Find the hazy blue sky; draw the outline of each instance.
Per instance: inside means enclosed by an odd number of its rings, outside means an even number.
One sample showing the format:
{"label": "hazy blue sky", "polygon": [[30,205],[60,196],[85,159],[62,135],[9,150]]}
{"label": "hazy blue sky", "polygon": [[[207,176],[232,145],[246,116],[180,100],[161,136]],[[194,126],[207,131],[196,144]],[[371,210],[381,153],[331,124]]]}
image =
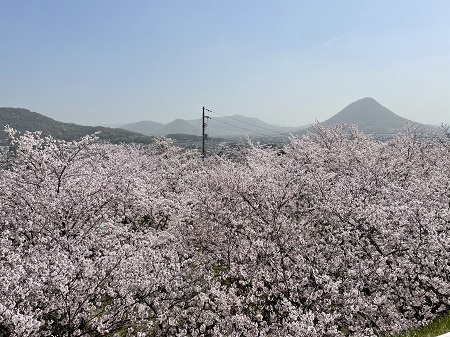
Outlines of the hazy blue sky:
{"label": "hazy blue sky", "polygon": [[262,119],[267,122],[295,126],[327,119],[350,103],[360,98],[370,96],[399,115],[423,123],[450,123],[450,1],[446,0],[291,0],[203,0],[118,1],[114,0],[0,0],[0,106],[23,107],[59,120],[87,124],[130,122],[145,120],[168,122],[176,118],[200,118],[202,105],[226,115],[241,114]]}

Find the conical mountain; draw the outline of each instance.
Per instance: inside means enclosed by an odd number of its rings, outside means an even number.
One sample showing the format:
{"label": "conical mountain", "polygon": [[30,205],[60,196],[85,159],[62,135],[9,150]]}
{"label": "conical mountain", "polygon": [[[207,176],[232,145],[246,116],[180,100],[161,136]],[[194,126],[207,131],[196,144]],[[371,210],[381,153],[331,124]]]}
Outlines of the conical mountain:
{"label": "conical mountain", "polygon": [[356,124],[360,130],[366,133],[396,133],[402,130],[406,124],[422,125],[397,115],[383,106],[374,99],[369,97],[366,97],[351,103],[338,113],[324,122],[324,124],[329,125],[341,124],[343,123]]}
{"label": "conical mountain", "polygon": [[158,131],[159,135],[178,134],[184,134],[193,135],[196,130],[195,131],[196,128],[185,120],[181,119],[175,119],[175,120],[165,125],[160,129]]}
{"label": "conical mountain", "polygon": [[126,125],[121,125],[120,128],[131,131],[147,135],[155,135],[159,134],[159,130],[164,126],[164,124],[156,122],[150,121],[140,121],[140,122],[125,124]]}

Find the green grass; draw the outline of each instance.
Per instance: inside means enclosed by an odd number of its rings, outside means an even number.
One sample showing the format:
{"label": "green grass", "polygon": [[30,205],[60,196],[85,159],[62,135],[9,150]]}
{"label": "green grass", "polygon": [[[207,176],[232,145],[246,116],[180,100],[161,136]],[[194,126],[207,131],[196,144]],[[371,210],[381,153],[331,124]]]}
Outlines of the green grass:
{"label": "green grass", "polygon": [[450,332],[450,313],[447,313],[446,315],[439,317],[431,322],[427,325],[417,329],[409,331],[405,333],[395,336],[396,337],[435,337],[441,335],[445,333]]}

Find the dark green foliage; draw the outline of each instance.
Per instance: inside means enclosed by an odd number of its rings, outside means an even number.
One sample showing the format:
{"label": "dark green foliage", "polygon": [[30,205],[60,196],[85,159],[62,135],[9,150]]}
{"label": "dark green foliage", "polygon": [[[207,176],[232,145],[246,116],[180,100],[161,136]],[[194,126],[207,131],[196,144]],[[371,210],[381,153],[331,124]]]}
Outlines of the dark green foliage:
{"label": "dark green foliage", "polygon": [[433,337],[450,332],[450,313],[437,318],[431,322],[427,325],[410,331],[403,334],[398,335],[397,337]]}
{"label": "dark green foliage", "polygon": [[79,139],[88,134],[92,134],[100,130],[98,137],[102,140],[114,143],[142,143],[147,144],[152,142],[154,138],[134,132],[122,129],[113,129],[113,128],[85,126],[69,123],[60,122],[35,112],[30,111],[26,109],[16,108],[0,108],[0,144],[6,142],[7,137],[3,129],[4,125],[8,125],[22,133],[26,131],[42,131],[43,136],[51,135],[55,138],[70,141]]}

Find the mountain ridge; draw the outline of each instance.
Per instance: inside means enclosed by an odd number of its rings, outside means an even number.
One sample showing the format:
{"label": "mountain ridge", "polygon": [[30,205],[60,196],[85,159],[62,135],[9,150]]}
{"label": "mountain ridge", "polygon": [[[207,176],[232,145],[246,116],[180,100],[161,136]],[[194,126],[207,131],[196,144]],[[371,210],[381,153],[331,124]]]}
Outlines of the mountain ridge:
{"label": "mountain ridge", "polygon": [[[241,115],[234,115],[232,116],[226,116],[214,117],[210,116],[206,120],[207,125],[206,130],[211,137],[240,137],[248,135],[267,136],[281,134],[288,134],[305,127],[282,127],[266,123],[255,117],[248,117]],[[137,129],[136,124],[144,134],[155,136],[161,136],[171,134],[189,134],[195,136],[201,136],[202,130],[202,118],[197,119],[177,119],[156,129],[149,128],[144,131],[145,123],[151,123],[151,121],[143,121],[122,125],[121,127],[128,130]]]}
{"label": "mountain ridge", "polygon": [[[434,128],[431,126],[423,124],[407,119],[396,114],[381,104],[371,97],[364,97],[349,104],[337,113],[321,123],[328,125],[333,125],[346,123],[357,125],[360,130],[365,133],[384,134],[392,134],[403,131],[406,124],[418,126],[427,129]],[[266,123],[257,118],[244,116],[237,114],[230,116],[213,117],[206,120],[208,126],[206,132],[212,137],[232,137],[249,135],[264,136],[269,136],[292,133],[300,135],[312,130],[312,126],[288,127],[282,127]],[[157,130],[142,130],[144,134],[156,136],[171,134],[184,133],[197,136],[201,135],[201,131],[202,119],[196,119],[186,120],[178,119],[163,126]],[[121,128],[131,130],[131,124],[125,124]],[[177,129],[175,121],[184,127]],[[142,124],[147,122],[143,121],[133,124]],[[191,124],[192,128],[188,127],[187,123]],[[171,127],[166,129],[170,123]]]}
{"label": "mountain ridge", "polygon": [[[3,130],[3,125],[9,125],[21,132],[28,131],[43,131],[43,135],[51,135],[56,138],[68,140],[78,139],[85,135],[100,131],[99,138],[115,143],[122,142],[148,143],[152,141],[154,136],[183,135],[191,137],[201,137],[202,129],[202,118],[188,120],[178,119],[166,124],[150,121],[146,121],[124,124],[119,128],[112,128],[97,126],[84,126],[71,123],[63,123],[35,112],[21,108],[0,108],[0,139],[5,139],[6,135]],[[409,120],[396,114],[370,97],[365,97],[349,104],[340,111],[323,122],[326,126],[345,123],[350,124],[356,124],[363,133],[383,134],[392,134],[402,131],[407,123],[428,129],[436,128]],[[231,116],[210,116],[206,121],[207,125],[206,132],[210,138],[220,138],[250,136],[265,137],[279,137],[286,138],[289,133],[300,135],[314,129],[308,126],[296,127],[282,127],[266,123],[255,117],[247,117],[239,114]]]}

